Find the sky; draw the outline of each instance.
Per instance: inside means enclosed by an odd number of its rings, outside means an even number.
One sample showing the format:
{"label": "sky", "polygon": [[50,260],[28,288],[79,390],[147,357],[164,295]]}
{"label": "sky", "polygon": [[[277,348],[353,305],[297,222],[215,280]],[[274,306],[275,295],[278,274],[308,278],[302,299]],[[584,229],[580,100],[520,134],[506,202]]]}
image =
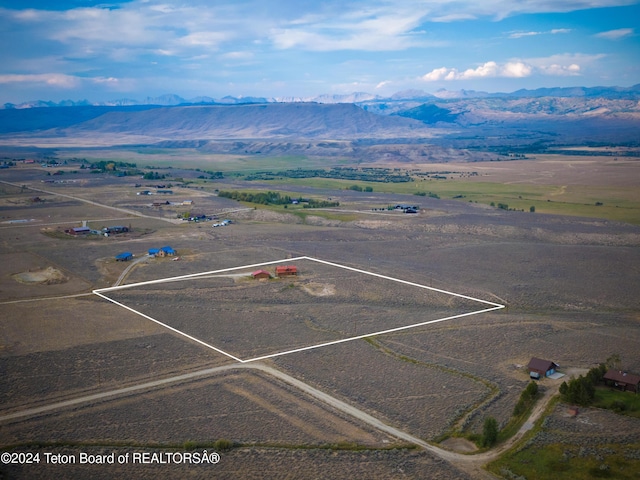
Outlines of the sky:
{"label": "sky", "polygon": [[640,83],[640,0],[192,0],[143,0],[104,2],[85,0],[0,0],[0,104],[39,100],[87,99],[94,102],[128,98],[137,100],[169,93],[188,99],[196,97],[253,96],[281,98],[364,92],[385,96],[412,88],[432,93],[440,89],[500,92],[559,86],[630,86]]}

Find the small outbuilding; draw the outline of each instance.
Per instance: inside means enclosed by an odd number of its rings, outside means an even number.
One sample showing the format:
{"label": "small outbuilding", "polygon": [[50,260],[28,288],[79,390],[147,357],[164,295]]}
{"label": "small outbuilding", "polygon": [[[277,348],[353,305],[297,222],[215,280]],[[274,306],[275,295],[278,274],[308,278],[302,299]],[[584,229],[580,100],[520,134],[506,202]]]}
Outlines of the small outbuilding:
{"label": "small outbuilding", "polygon": [[72,235],[76,235],[77,236],[82,235],[86,235],[91,233],[91,229],[87,227],[73,227],[75,228],[71,228],[68,232]]}
{"label": "small outbuilding", "polygon": [[271,278],[271,274],[267,271],[263,269],[252,272],[251,276],[255,279],[269,279]]}
{"label": "small outbuilding", "polygon": [[161,249],[156,248],[152,248],[148,250],[148,255],[151,256],[157,256],[160,250]]}
{"label": "small outbuilding", "polygon": [[298,272],[296,266],[292,266],[290,265],[288,266],[277,266],[276,268],[276,272],[275,272],[277,277],[288,276],[296,276]]}
{"label": "small outbuilding", "polygon": [[533,357],[528,364],[528,368],[530,377],[534,379],[538,379],[546,377],[554,374],[559,365],[551,361]]}
{"label": "small outbuilding", "polygon": [[133,254],[130,252],[124,252],[115,256],[116,261],[128,261],[132,259],[133,258]]}
{"label": "small outbuilding", "polygon": [[640,393],[640,376],[613,369],[609,369],[603,377],[606,384],[624,391],[630,391],[636,393]]}

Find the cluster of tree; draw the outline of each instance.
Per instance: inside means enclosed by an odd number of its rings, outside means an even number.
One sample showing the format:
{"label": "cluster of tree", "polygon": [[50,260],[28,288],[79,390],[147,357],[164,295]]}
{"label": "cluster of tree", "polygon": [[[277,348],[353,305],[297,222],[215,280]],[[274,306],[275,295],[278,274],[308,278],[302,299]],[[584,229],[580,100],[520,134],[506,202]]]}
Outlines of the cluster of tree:
{"label": "cluster of tree", "polygon": [[240,201],[265,205],[279,205],[292,203],[292,198],[287,195],[281,195],[280,193],[271,191],[265,192],[253,193],[234,191],[221,191],[217,194],[221,197],[228,198]]}
{"label": "cluster of tree", "polygon": [[165,179],[166,175],[153,171],[148,171],[150,172],[146,172],[143,176],[143,179],[148,180],[158,180]]}
{"label": "cluster of tree", "polygon": [[568,383],[565,381],[560,386],[559,391],[565,401],[569,403],[585,406],[593,402],[595,395],[595,386],[602,381],[603,377],[607,371],[607,367],[604,363],[589,370],[585,376],[580,375],[579,377],[570,379]]}
{"label": "cluster of tree", "polygon": [[339,206],[339,202],[337,201],[327,201],[323,200],[309,199],[303,206],[303,208],[320,208],[335,207]]}
{"label": "cluster of tree", "polygon": [[354,184],[354,185],[349,186],[347,189],[349,190],[361,192],[363,191],[366,192],[373,192],[373,188],[369,186],[364,187],[364,188]]}
{"label": "cluster of tree", "polygon": [[[440,198],[438,194],[430,192],[415,192],[414,195],[421,196],[427,196],[431,198],[439,199]],[[455,196],[454,198],[456,198]]]}
{"label": "cluster of tree", "polygon": [[[214,172],[215,171],[203,170],[199,169],[201,168],[197,168],[194,170],[198,172],[202,172],[205,174],[209,175],[208,179],[220,179],[224,178],[224,176],[222,172],[218,171]],[[201,179],[208,178],[204,175],[201,175],[197,177]]]}
{"label": "cluster of tree", "polygon": [[538,387],[537,382],[531,381],[527,386],[520,396],[519,400],[514,407],[513,416],[517,416],[521,415],[529,409],[535,402],[537,398],[538,394]]}
{"label": "cluster of tree", "polygon": [[414,181],[408,172],[400,173],[384,168],[368,168],[360,169],[345,167],[341,168],[331,168],[330,170],[320,169],[312,169],[308,170],[298,169],[274,172],[269,171],[259,172],[246,176],[244,180],[271,180],[277,178],[324,178],[393,183],[401,183]]}
{"label": "cluster of tree", "polygon": [[432,171],[430,172],[413,172],[413,175],[427,177],[427,178],[446,179],[446,175],[453,175],[466,176],[464,175],[471,176],[479,176],[477,171],[468,172],[452,171],[438,171],[434,172]]}
{"label": "cluster of tree", "polygon": [[[126,172],[125,174],[133,175],[140,173],[135,163],[122,162],[118,161],[106,161],[98,161],[90,164],[89,167],[92,171],[97,171],[101,173],[110,172]],[[83,163],[80,168],[85,169],[85,164]]]}

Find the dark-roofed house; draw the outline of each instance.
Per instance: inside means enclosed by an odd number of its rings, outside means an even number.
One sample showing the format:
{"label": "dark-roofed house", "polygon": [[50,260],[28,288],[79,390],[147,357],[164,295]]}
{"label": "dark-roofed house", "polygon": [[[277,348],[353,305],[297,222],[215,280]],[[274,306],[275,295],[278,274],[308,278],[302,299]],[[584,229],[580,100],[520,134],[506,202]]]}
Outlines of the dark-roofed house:
{"label": "dark-roofed house", "polygon": [[533,356],[528,365],[528,369],[530,373],[530,378],[538,379],[546,377],[554,374],[559,365],[549,360],[540,359]]}
{"label": "dark-roofed house", "polygon": [[124,252],[115,256],[116,261],[128,261],[132,259],[133,258],[133,254],[130,252]]}
{"label": "dark-roofed house", "polygon": [[91,233],[91,229],[87,227],[73,227],[75,228],[71,228],[68,232],[72,235],[84,235],[89,234]]}
{"label": "dark-roofed house", "polygon": [[293,276],[297,275],[297,267],[295,266],[277,266],[276,269],[276,276],[280,277],[285,276]]}
{"label": "dark-roofed house", "polygon": [[610,385],[625,391],[630,391],[636,393],[640,393],[640,375],[630,374],[622,371],[611,369],[606,372],[603,378],[606,384]]}
{"label": "dark-roofed house", "polygon": [[262,269],[260,270],[255,271],[250,275],[255,279],[267,279],[271,278],[271,274],[267,271]]}

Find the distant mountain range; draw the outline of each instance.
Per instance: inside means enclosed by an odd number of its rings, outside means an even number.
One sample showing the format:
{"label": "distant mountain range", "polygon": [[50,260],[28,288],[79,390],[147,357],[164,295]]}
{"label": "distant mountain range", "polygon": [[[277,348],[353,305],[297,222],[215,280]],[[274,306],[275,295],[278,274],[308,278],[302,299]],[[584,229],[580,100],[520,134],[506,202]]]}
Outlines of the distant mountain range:
{"label": "distant mountain range", "polygon": [[267,151],[261,141],[277,142],[282,152],[299,152],[290,143],[324,146],[325,140],[386,144],[413,144],[417,142],[436,142],[445,147],[484,149],[492,149],[504,146],[601,144],[637,146],[640,127],[640,85],[627,88],[618,87],[566,88],[523,90],[507,94],[462,91],[457,93],[442,91],[432,95],[422,91],[409,90],[384,98],[364,93],[345,95],[323,95],[305,103],[300,99],[269,99],[254,97],[212,99],[205,96],[187,100],[175,95],[167,95],[138,102],[122,100],[109,105],[92,105],[88,102],[36,103],[21,107],[0,109],[0,145],[79,146],[177,144],[192,142],[200,147],[213,148],[210,142],[252,141],[252,147],[237,146],[238,151]]}
{"label": "distant mountain range", "polygon": [[127,98],[104,102],[92,102],[88,100],[66,100],[58,102],[39,100],[15,104],[6,102],[0,109],[18,109],[52,107],[87,106],[107,106],[111,107],[151,105],[156,106],[200,105],[225,105],[283,103],[307,103],[312,102],[326,104],[349,103],[361,105],[365,104],[405,102],[410,101],[448,100],[482,98],[536,98],[547,97],[570,98],[598,98],[640,100],[640,84],[629,87],[565,87],[541,88],[532,90],[524,89],[509,93],[493,93],[470,90],[451,91],[444,89],[439,90],[432,94],[419,90],[407,90],[395,93],[388,98],[364,92],[356,92],[349,94],[327,94],[305,97],[278,97],[272,98],[248,96],[244,97],[227,96],[216,99],[204,96],[187,99],[174,94],[167,94],[157,97],[148,97],[141,100],[127,99]]}

